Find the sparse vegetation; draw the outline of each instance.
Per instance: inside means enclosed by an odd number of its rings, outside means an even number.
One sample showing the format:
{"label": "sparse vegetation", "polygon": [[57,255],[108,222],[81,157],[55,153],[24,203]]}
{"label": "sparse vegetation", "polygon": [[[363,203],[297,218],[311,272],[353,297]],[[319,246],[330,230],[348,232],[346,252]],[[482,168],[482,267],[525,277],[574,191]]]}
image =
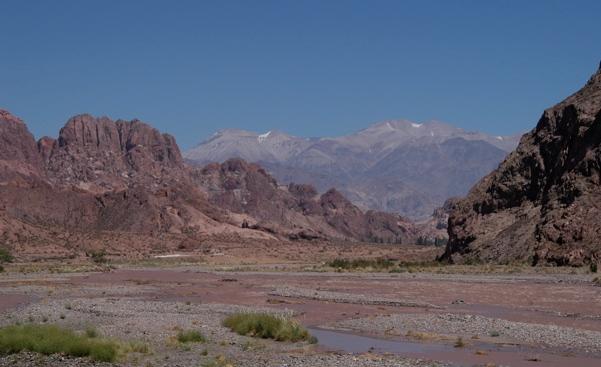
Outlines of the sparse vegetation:
{"label": "sparse vegetation", "polygon": [[95,264],[103,264],[107,262],[108,261],[106,257],[107,253],[104,249],[97,251],[93,251],[89,253],[89,256]]}
{"label": "sparse vegetation", "polygon": [[249,336],[268,339],[273,339],[277,341],[289,341],[293,342],[302,341],[307,341],[311,343],[316,343],[317,339],[311,336],[307,330],[298,323],[282,316],[277,316],[264,313],[237,313],[227,317],[222,324],[233,331],[241,335]]}
{"label": "sparse vegetation", "polygon": [[48,355],[59,353],[76,357],[88,357],[95,361],[112,362],[116,360],[118,349],[118,344],[112,341],[89,338],[86,334],[80,335],[71,330],[58,327],[54,325],[38,325],[30,324],[28,325],[17,325],[0,328],[0,354],[14,354],[25,350]]}
{"label": "sparse vegetation", "polygon": [[97,338],[99,335],[98,331],[92,326],[88,326],[85,331],[86,336],[89,338]]}
{"label": "sparse vegetation", "polygon": [[500,335],[500,333],[498,331],[494,330],[492,331],[490,331],[489,336],[494,337],[499,337]]}
{"label": "sparse vegetation", "polygon": [[413,338],[419,340],[425,341],[432,340],[442,339],[442,337],[441,336],[436,334],[409,330],[406,334],[407,337]]}
{"label": "sparse vegetation", "polygon": [[177,337],[178,342],[185,344],[186,343],[202,343],[206,342],[206,338],[199,332],[194,330],[183,331],[183,330],[178,332]]}
{"label": "sparse vegetation", "polygon": [[234,367],[233,363],[229,362],[224,356],[220,355],[219,357],[213,358],[201,364],[201,367]]}
{"label": "sparse vegetation", "polygon": [[4,272],[4,269],[3,264],[5,263],[9,263],[13,261],[13,257],[8,249],[2,248],[0,248],[0,273]]}
{"label": "sparse vegetation", "polygon": [[5,263],[9,263],[13,261],[14,259],[12,255],[8,249],[4,248],[0,248],[0,264]]}
{"label": "sparse vegetation", "polygon": [[462,338],[460,337],[458,337],[455,342],[454,345],[455,348],[462,348],[466,346],[466,345]]}
{"label": "sparse vegetation", "polygon": [[422,236],[418,237],[416,241],[416,245],[421,246],[430,246],[443,247],[447,245],[448,239],[446,238],[438,237],[434,238]]}
{"label": "sparse vegetation", "polygon": [[145,343],[137,341],[131,341],[125,347],[128,352],[140,353],[141,354],[146,354],[150,353],[150,347]]}
{"label": "sparse vegetation", "polygon": [[355,259],[351,260],[338,258],[327,263],[327,265],[334,268],[346,270],[361,269],[366,269],[368,268],[376,270],[383,270],[391,268],[395,265],[393,261],[389,259],[380,258],[376,259]]}
{"label": "sparse vegetation", "polygon": [[597,273],[598,269],[598,266],[596,262],[591,262],[590,267],[590,272],[593,273]]}

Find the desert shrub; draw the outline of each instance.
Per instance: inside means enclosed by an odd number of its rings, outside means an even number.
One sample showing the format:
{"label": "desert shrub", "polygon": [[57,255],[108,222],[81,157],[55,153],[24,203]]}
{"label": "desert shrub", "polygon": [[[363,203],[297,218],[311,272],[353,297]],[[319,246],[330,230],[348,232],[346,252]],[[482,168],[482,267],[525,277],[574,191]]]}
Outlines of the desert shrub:
{"label": "desert shrub", "polygon": [[150,353],[150,347],[145,343],[137,341],[132,341],[128,343],[127,344],[125,348],[125,349],[130,352],[138,353],[142,354],[146,354]]}
{"label": "desert shrub", "polygon": [[4,272],[4,268],[1,264],[0,267],[0,273]]}
{"label": "desert shrub", "polygon": [[466,345],[462,338],[460,337],[458,337],[455,342],[454,345],[455,348],[462,348],[466,346]]}
{"label": "desert shrub", "polygon": [[358,269],[372,268],[373,269],[387,269],[394,266],[393,260],[380,258],[376,259],[355,259],[351,260],[338,258],[327,263],[328,266],[335,268],[343,269],[347,270]]}
{"label": "desert shrub", "polygon": [[277,341],[289,341],[293,342],[302,341],[308,341],[312,343],[318,342],[302,325],[290,319],[280,316],[276,316],[264,313],[237,313],[227,317],[222,324],[233,331],[241,335],[249,336],[268,339],[273,339]]}
{"label": "desert shrub", "polygon": [[12,255],[8,249],[4,248],[0,248],[0,264],[5,263],[9,263],[13,261],[14,259]]}
{"label": "desert shrub", "polygon": [[177,335],[177,338],[178,342],[183,343],[202,343],[206,341],[206,338],[199,332],[194,330],[190,330],[188,331],[179,331]]}
{"label": "desert shrub", "polygon": [[112,362],[116,359],[118,350],[118,344],[111,341],[95,339],[90,338],[86,335],[80,335],[71,330],[61,328],[54,325],[41,325],[29,324],[27,325],[17,325],[0,328],[0,355],[13,354],[23,351],[29,351],[49,355],[59,353],[75,357],[88,357],[95,361]]}
{"label": "desert shrub", "polygon": [[85,333],[88,338],[95,338],[99,336],[99,334],[97,330],[93,326],[89,326],[85,329]]}
{"label": "desert shrub", "polygon": [[591,262],[590,267],[590,272],[593,273],[597,273],[598,269],[598,267],[597,263],[593,262]]}
{"label": "desert shrub", "polygon": [[89,255],[93,262],[97,264],[102,264],[107,262],[106,255],[107,255],[105,250],[103,249],[98,251],[93,251],[89,253]]}

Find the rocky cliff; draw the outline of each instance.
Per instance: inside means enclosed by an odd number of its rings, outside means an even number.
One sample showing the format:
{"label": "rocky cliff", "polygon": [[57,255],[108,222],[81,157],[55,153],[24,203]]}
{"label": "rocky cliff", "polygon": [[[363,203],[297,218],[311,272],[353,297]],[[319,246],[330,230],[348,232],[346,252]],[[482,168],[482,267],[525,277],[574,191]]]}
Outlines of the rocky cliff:
{"label": "rocky cliff", "polygon": [[519,145],[498,168],[473,187],[467,197],[457,203],[449,218],[449,241],[444,258],[455,262],[474,261],[491,261],[496,262],[527,261],[533,264],[550,263],[561,265],[580,265],[591,261],[598,262],[601,256],[601,152],[601,68],[590,79],[582,89],[555,106],[544,111],[535,129],[523,137]]}
{"label": "rocky cliff", "polygon": [[203,168],[194,170],[193,176],[196,183],[205,189],[211,203],[234,213],[243,214],[239,218],[240,224],[250,228],[257,228],[273,233],[280,233],[291,239],[339,239],[396,243],[412,243],[416,237],[415,228],[411,222],[397,215],[371,211],[363,212],[333,188],[320,196],[315,188],[309,185],[290,184],[283,187],[261,167],[256,164],[252,164],[240,159],[232,159],[220,164],[210,164]]}
{"label": "rocky cliff", "polygon": [[17,254],[68,253],[97,248],[107,248],[115,252],[128,254],[151,250],[162,251],[168,248],[198,246],[205,240],[217,236],[233,241],[242,239],[269,240],[319,239],[324,240],[377,241],[410,243],[414,237],[414,226],[399,216],[373,212],[364,213],[333,189],[320,197],[313,187],[300,185],[281,186],[259,166],[238,159],[197,169],[185,164],[174,138],[138,120],[128,121],[82,115],[71,118],[61,130],[57,139],[45,137],[36,142],[24,123],[6,111],[0,111],[0,240],[5,245],[17,248]]}

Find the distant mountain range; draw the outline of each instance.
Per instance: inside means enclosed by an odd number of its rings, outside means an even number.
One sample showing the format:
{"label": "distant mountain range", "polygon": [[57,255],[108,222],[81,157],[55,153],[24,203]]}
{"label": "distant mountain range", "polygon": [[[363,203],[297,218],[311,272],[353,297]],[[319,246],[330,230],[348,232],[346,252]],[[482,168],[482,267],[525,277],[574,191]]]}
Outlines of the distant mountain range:
{"label": "distant mountain range", "polygon": [[261,134],[243,130],[228,129],[219,131],[206,141],[183,154],[188,161],[198,164],[214,162],[223,162],[231,158],[239,158],[262,165],[281,183],[307,183],[316,186],[321,193],[333,187],[338,189],[355,204],[362,208],[393,212],[418,220],[427,218],[450,197],[465,195],[470,187],[482,177],[497,167],[507,154],[517,146],[520,136],[493,136],[478,132],[469,132],[445,123],[434,121],[420,123],[404,120],[381,122],[351,135],[331,138],[305,138],[292,136],[276,130]]}

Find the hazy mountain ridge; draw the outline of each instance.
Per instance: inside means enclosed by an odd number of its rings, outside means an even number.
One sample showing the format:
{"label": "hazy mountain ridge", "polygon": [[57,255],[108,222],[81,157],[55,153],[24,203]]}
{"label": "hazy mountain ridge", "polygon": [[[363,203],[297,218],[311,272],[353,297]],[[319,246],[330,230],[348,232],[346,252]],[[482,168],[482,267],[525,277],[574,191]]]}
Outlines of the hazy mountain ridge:
{"label": "hazy mountain ridge", "polygon": [[329,138],[302,138],[275,131],[260,134],[242,130],[221,130],[206,141],[183,154],[187,160],[201,164],[212,162],[220,162],[236,157],[264,165],[281,183],[297,182],[314,184],[322,193],[333,186],[339,189],[356,204],[363,208],[396,212],[414,218],[426,218],[449,197],[467,194],[469,187],[499,164],[508,152],[516,147],[520,136],[492,136],[477,132],[471,132],[437,121],[420,123],[404,120],[397,120],[378,123],[351,135]]}

